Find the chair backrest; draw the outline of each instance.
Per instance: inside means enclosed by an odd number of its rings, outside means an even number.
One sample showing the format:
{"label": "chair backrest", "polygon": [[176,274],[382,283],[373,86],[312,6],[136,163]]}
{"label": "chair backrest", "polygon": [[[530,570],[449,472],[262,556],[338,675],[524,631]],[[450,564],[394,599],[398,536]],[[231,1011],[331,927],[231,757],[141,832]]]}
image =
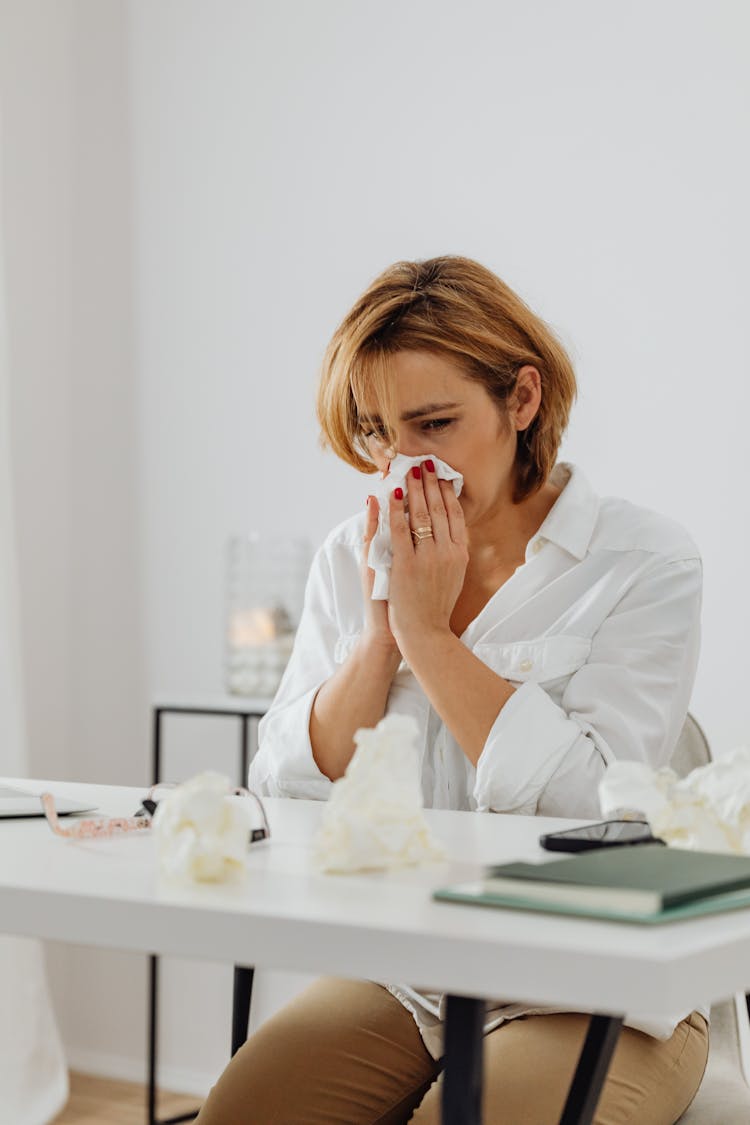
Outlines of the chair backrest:
{"label": "chair backrest", "polygon": [[[697,1097],[680,1122],[686,1125],[713,1125],[717,1122],[750,1120],[750,994],[739,993],[730,999],[711,1005],[711,1046],[708,1066]],[[692,715],[688,714],[669,765],[679,777],[684,777],[695,768],[708,764],[713,759],[705,733]]]}
{"label": "chair backrest", "polygon": [[710,748],[706,735],[694,717],[688,713],[669,765],[679,777],[683,777],[690,773],[694,768],[708,764],[712,759]]}

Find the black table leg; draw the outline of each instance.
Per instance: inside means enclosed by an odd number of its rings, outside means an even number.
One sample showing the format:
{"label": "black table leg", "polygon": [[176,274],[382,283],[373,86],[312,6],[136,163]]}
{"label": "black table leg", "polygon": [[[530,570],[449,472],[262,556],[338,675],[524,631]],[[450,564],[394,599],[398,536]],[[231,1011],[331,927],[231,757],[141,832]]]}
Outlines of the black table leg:
{"label": "black table leg", "polygon": [[148,1068],[147,1107],[147,1117],[148,1125],[155,1125],[156,1119],[156,1053],[157,1031],[157,1007],[156,998],[158,983],[158,960],[152,954],[149,958],[149,1012],[148,1035],[149,1053]]}
{"label": "black table leg", "polygon": [[247,1038],[254,972],[254,968],[248,967],[234,966],[233,1002],[231,1054],[232,1057],[245,1042]]}
{"label": "black table leg", "polygon": [[158,784],[161,776],[161,734],[162,712],[162,708],[154,708],[153,717],[152,740],[152,785]]}
{"label": "black table leg", "polygon": [[[147,1095],[147,1125],[156,1125],[157,1036],[158,957],[151,955],[149,959],[149,970],[148,993],[149,1002],[148,1023],[148,1072]],[[161,768],[161,730],[162,712],[160,708],[154,708],[153,715],[152,742],[152,785],[159,783]]]}
{"label": "black table leg", "polygon": [[[247,1039],[254,970],[248,967],[234,966],[231,1053],[232,1057]],[[244,788],[248,783],[249,747],[249,727],[250,717],[243,714],[240,718],[241,725],[240,740],[240,770],[239,785]]]}
{"label": "black table leg", "polygon": [[[149,964],[148,1061],[147,1110],[147,1125],[178,1125],[183,1122],[195,1120],[198,1110],[160,1120],[156,1117],[157,1079],[158,996],[158,970],[159,958],[154,955],[149,955]],[[152,784],[158,784],[161,776],[161,728],[164,709],[155,707],[153,717],[152,746]]]}
{"label": "black table leg", "polygon": [[248,783],[249,745],[249,716],[243,715],[241,719],[240,765],[240,773],[239,786],[246,787]]}
{"label": "black table leg", "polygon": [[482,1116],[481,1103],[482,1092],[483,1030],[486,1006],[484,1000],[448,995],[447,1000],[445,1035],[445,1056],[442,1099],[442,1125],[481,1125]]}
{"label": "black table leg", "polygon": [[559,1125],[591,1125],[612,1056],[618,1040],[623,1021],[622,1017],[593,1015],[571,1084]]}

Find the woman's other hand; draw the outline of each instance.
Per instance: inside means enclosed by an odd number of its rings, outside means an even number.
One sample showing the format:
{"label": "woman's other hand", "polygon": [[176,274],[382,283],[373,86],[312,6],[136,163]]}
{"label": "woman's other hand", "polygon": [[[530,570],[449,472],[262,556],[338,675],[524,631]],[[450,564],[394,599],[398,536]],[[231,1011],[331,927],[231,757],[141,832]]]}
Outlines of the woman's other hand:
{"label": "woman's other hand", "polygon": [[376,497],[368,496],[361,568],[364,603],[365,633],[369,642],[398,653],[398,645],[391,630],[389,623],[387,602],[383,600],[372,600],[372,595],[375,573],[367,564],[370,544],[377,531],[379,515],[379,503]]}
{"label": "woman's other hand", "polygon": [[467,533],[462,509],[451,483],[438,480],[432,460],[428,459],[410,472],[407,479],[409,518],[405,520],[404,499],[398,488],[390,496],[389,511],[393,556],[388,607],[390,629],[402,652],[406,650],[410,636],[450,632],[450,618],[463,587],[468,560]]}
{"label": "woman's other hand", "polygon": [[362,552],[361,569],[365,623],[359,642],[333,674],[317,691],[310,715],[309,729],[313,758],[320,771],[333,782],[343,776],[354,752],[354,735],[361,727],[374,727],[384,715],[392,683],[401,662],[401,654],[389,625],[387,602],[371,599],[375,573],[367,565],[370,544],[377,529],[379,508],[377,499],[369,497]]}

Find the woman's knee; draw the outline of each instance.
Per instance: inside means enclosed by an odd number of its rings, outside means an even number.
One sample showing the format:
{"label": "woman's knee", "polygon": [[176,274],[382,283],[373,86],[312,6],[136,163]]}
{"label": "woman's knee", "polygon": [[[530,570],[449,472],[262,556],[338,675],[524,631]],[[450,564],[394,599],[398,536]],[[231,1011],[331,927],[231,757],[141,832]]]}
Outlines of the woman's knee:
{"label": "woman's knee", "polygon": [[[516,1019],[490,1033],[484,1040],[483,1114],[487,1121],[508,1119],[518,1125],[545,1125],[560,1118],[590,1019],[582,1014],[566,1013]],[[596,1125],[620,1125],[638,1120],[639,1125],[671,1125],[687,1107],[701,1081],[707,1050],[704,1020],[696,1014],[680,1024],[669,1041],[661,1041],[629,1028],[623,1029],[608,1072],[595,1117]],[[412,1120],[414,1125],[438,1125],[439,1121],[442,1080],[429,1090]]]}
{"label": "woman's knee", "polygon": [[199,1116],[199,1125],[243,1125],[261,1121],[266,1125],[328,1125],[386,1120],[390,1110],[434,1077],[437,1068],[424,1047],[409,1012],[383,988],[370,982],[322,978],[260,1027],[234,1057],[213,1088]]}

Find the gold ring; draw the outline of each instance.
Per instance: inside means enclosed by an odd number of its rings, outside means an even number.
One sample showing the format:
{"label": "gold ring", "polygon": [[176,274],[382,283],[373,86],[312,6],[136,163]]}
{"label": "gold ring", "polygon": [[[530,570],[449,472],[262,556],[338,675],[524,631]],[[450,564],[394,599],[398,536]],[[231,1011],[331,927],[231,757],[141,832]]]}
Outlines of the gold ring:
{"label": "gold ring", "polygon": [[424,539],[433,538],[433,530],[431,525],[426,525],[412,530],[411,533],[413,539],[415,543]]}

